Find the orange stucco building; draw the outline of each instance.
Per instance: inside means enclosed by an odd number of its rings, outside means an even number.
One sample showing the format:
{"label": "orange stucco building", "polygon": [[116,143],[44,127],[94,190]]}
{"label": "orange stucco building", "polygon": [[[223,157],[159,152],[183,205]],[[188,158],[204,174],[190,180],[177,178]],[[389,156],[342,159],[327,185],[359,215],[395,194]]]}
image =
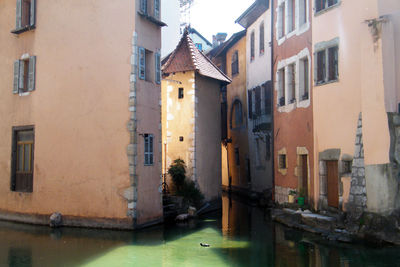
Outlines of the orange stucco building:
{"label": "orange stucco building", "polygon": [[159,1],[109,1],[101,0],[91,1],[7,0],[1,1],[0,34],[0,96],[0,215],[1,219],[43,224],[47,224],[50,213],[59,212],[63,215],[63,225],[86,226],[133,229],[162,220],[161,181],[161,149],[160,66],[161,26]]}
{"label": "orange stucco building", "polygon": [[312,62],[311,58],[312,52],[312,29],[311,24],[312,12],[311,1],[307,0],[294,1],[290,0],[274,0],[274,41],[274,79],[275,83],[274,100],[274,146],[275,201],[279,203],[287,202],[290,191],[302,192],[308,201],[312,202],[313,190],[313,141],[312,84]]}

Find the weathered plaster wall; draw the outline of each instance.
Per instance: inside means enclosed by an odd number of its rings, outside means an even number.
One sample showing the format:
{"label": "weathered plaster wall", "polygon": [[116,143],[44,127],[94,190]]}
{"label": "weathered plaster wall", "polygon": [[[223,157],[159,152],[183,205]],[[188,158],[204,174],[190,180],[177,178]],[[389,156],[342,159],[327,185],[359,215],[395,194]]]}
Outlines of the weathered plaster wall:
{"label": "weathered plaster wall", "polygon": [[196,74],[195,78],[196,82],[196,93],[194,97],[195,99],[196,111],[195,115],[196,119],[195,129],[196,133],[196,140],[195,138],[196,148],[195,154],[197,178],[196,179],[201,191],[204,195],[206,200],[211,200],[221,196],[221,126],[220,91],[221,85],[219,81],[215,80]]}
{"label": "weathered plaster wall", "polygon": [[[131,40],[134,29],[134,7],[132,2],[99,0],[81,1],[37,1],[37,26],[35,30],[16,35],[9,33],[15,26],[15,1],[9,0],[0,2],[1,18],[0,42],[2,63],[0,67],[0,113],[2,117],[0,124],[0,209],[24,213],[47,214],[58,211],[65,215],[88,217],[126,218],[127,202],[121,195],[120,189],[129,186],[128,160],[126,154],[126,147],[129,142],[129,136],[126,126],[129,116],[128,106]],[[11,154],[11,126],[35,125],[35,154],[33,186],[33,193],[19,193],[10,191]],[[25,53],[37,56],[36,90],[29,95],[21,97],[12,94],[13,74],[13,62]]]}
{"label": "weathered plaster wall", "polygon": [[[150,61],[145,63],[151,71],[145,75],[151,76],[146,81],[137,79],[136,102],[137,136],[137,157],[136,161],[137,187],[137,223],[140,225],[148,222],[161,220],[163,215],[162,204],[161,185],[162,181],[161,172],[161,161],[162,157],[161,138],[161,86],[155,82],[155,53],[160,53],[161,45],[161,31],[160,27],[149,21],[138,16],[136,16],[135,30],[137,34],[137,45],[153,52]],[[154,138],[153,141],[153,166],[144,166],[144,134],[152,134]],[[136,1],[136,8],[139,9],[140,1]]]}
{"label": "weathered plaster wall", "polygon": [[[163,155],[166,159],[167,170],[163,171],[166,173],[173,160],[180,158],[185,161],[187,168],[187,177],[194,180],[195,156],[195,84],[195,75],[193,71],[184,72],[169,75],[162,80],[162,127],[163,143],[166,144],[166,150]],[[179,87],[184,89],[184,97],[181,99],[178,98]],[[178,140],[182,135],[183,141]],[[172,179],[168,179],[169,184]],[[163,158],[163,165],[165,159]]]}
{"label": "weathered plaster wall", "polygon": [[[235,186],[243,188],[247,188],[248,184],[248,175],[247,159],[249,158],[248,137],[247,125],[248,111],[246,95],[246,38],[244,37],[234,45],[227,51],[226,56],[227,75],[232,78],[232,83],[227,86],[227,103],[228,125],[228,138],[232,138],[232,143],[228,143],[229,172],[229,175],[232,179],[232,186]],[[232,107],[235,100],[239,100],[242,106],[243,124],[239,127],[231,127],[232,123],[231,122],[235,120],[235,115]],[[232,56],[238,50],[239,73],[232,76],[232,70],[231,68]],[[239,149],[240,164],[236,165],[235,154],[235,148]],[[230,183],[222,183],[227,187]]]}

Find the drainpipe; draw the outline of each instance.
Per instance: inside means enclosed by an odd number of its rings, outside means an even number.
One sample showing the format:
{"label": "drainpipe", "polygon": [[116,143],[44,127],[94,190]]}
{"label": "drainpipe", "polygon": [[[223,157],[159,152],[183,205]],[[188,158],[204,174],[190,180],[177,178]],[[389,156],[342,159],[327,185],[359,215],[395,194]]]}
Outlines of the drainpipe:
{"label": "drainpipe", "polygon": [[274,142],[275,138],[274,131],[274,109],[275,105],[274,96],[274,89],[275,85],[274,80],[274,0],[271,0],[271,84],[272,82],[271,87],[272,87],[271,91],[272,115],[271,127],[272,131],[271,137],[272,155],[272,200],[275,200],[275,170],[274,166],[275,158],[275,147]]}

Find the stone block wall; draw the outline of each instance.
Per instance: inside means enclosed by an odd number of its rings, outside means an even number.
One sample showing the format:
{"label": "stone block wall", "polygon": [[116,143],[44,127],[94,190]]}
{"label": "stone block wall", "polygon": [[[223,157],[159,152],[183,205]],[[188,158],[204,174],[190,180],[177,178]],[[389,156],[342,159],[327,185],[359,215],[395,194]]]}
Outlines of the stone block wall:
{"label": "stone block wall", "polygon": [[288,201],[288,197],[290,190],[297,190],[293,188],[292,188],[277,186],[275,186],[275,202],[276,202],[280,204],[287,203]]}

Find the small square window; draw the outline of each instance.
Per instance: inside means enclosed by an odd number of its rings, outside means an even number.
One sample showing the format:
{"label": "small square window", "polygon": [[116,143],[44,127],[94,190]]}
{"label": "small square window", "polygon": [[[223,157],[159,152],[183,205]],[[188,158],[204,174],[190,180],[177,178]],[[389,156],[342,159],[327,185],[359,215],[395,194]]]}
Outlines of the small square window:
{"label": "small square window", "polygon": [[278,165],[279,163],[279,169],[287,169],[286,158],[286,154],[280,154],[278,158],[279,160]]}
{"label": "small square window", "polygon": [[179,139],[180,142],[183,142],[184,141],[184,137],[182,136],[180,136]]}
{"label": "small square window", "polygon": [[178,99],[183,99],[184,97],[184,88],[179,88],[178,95]]}
{"label": "small square window", "polygon": [[196,43],[195,46],[199,49],[197,50],[203,51],[202,46],[202,44],[200,43]]}
{"label": "small square window", "polygon": [[342,163],[342,174],[351,174],[352,170],[352,161],[350,160],[343,160]]}

